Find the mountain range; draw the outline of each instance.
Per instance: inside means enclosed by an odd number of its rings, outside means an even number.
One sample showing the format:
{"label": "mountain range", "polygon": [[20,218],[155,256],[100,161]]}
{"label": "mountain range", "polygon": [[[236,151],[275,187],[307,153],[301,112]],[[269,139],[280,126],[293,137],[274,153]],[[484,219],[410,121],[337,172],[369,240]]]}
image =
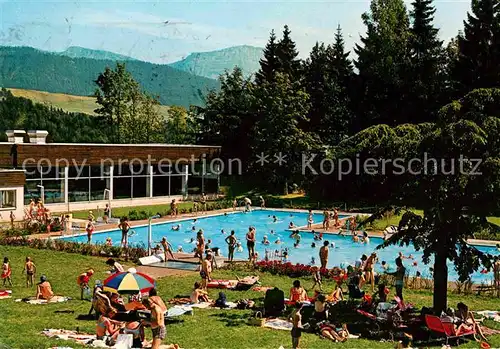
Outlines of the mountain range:
{"label": "mountain range", "polygon": [[[94,81],[106,67],[114,67],[117,61],[111,60],[71,57],[45,52],[28,47],[0,47],[0,87],[27,89],[83,96],[93,95],[96,88]],[[127,61],[126,68],[140,84],[143,89],[152,95],[158,96],[161,104],[170,105],[179,105],[187,107],[191,105],[204,105],[203,97],[209,90],[218,88],[219,84],[215,80],[193,75],[166,65],[161,65],[134,60]]]}
{"label": "mountain range", "polygon": [[[260,67],[259,62],[263,54],[263,49],[259,47],[244,45],[221,49],[214,51],[192,53],[182,60],[168,64],[171,67],[199,76],[216,79],[226,70],[231,70],[236,66],[241,68],[245,76],[249,76],[255,73]],[[137,61],[137,59],[127,56],[104,50],[97,50],[73,46],[61,52],[56,53],[60,55],[75,58],[87,58],[101,60],[126,61]]]}
{"label": "mountain range", "polygon": [[204,96],[209,90],[219,88],[219,83],[215,79],[226,70],[232,70],[237,64],[248,77],[258,70],[262,49],[250,46],[238,46],[210,52],[194,53],[180,61],[169,64],[157,64],[141,61],[131,57],[107,51],[90,49],[79,47],[70,47],[62,52],[49,52],[27,47],[0,47],[0,87],[36,90],[82,96],[92,96],[96,87],[94,82],[98,75],[107,67],[114,67],[117,61],[125,61],[127,69],[140,84],[144,90],[154,96],[158,96],[161,104],[168,105],[179,105],[187,107],[191,105],[204,105]]}

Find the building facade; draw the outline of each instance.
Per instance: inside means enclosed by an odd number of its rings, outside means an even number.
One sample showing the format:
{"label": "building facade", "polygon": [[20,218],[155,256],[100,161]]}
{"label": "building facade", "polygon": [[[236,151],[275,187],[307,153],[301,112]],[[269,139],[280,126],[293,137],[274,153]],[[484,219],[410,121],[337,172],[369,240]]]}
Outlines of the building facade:
{"label": "building facade", "polygon": [[[20,131],[9,131],[9,142],[0,143],[0,169],[6,169],[0,172],[0,188],[13,188],[4,184],[14,181],[16,186],[16,205],[28,205],[31,199],[42,199],[45,205],[54,212],[94,208],[109,202],[116,206],[145,205],[164,202],[169,198],[183,198],[203,192],[214,193],[218,191],[218,161],[214,160],[220,151],[220,147],[213,146],[151,144],[69,144],[45,143],[46,132],[30,132],[28,138]],[[9,198],[14,194],[6,194],[6,202],[13,202]],[[17,192],[22,187],[22,195]],[[0,207],[0,215],[5,210]]]}

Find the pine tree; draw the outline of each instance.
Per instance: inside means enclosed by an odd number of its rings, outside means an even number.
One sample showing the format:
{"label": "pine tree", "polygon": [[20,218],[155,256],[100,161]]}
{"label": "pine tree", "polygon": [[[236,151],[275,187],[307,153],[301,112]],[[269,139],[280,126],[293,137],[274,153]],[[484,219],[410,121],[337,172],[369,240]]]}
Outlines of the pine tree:
{"label": "pine tree", "polygon": [[345,45],[342,32],[340,25],[339,24],[334,38],[335,40],[333,45],[329,48],[331,64],[330,62],[331,69],[337,74],[337,78],[340,79],[343,86],[347,87],[352,77],[353,72],[353,68],[351,60],[349,58],[350,52],[345,52]]}
{"label": "pine tree", "polygon": [[354,63],[359,71],[359,99],[355,103],[360,107],[357,111],[358,117],[358,127],[362,129],[371,125],[383,123],[393,125],[406,122],[406,102],[404,98],[407,93],[405,83],[409,69],[408,50],[409,28],[409,18],[403,0],[372,0],[370,7],[370,12],[363,14],[362,18],[367,28],[367,35],[361,38],[361,45],[356,45],[355,50],[359,59]]}
{"label": "pine tree", "polygon": [[298,58],[298,53],[295,42],[290,37],[291,32],[289,28],[286,24],[284,27],[282,39],[278,43],[277,56],[278,58],[279,66],[278,70],[282,73],[289,75],[291,79],[298,79],[300,74],[301,68],[301,62]]}
{"label": "pine tree", "polygon": [[278,48],[278,44],[276,41],[276,35],[273,29],[270,34],[269,40],[264,50],[263,56],[260,60],[260,70],[256,73],[255,80],[257,84],[261,84],[265,82],[270,82],[274,80],[275,74],[279,67],[278,57],[277,54]]}
{"label": "pine tree", "polygon": [[472,0],[471,6],[472,12],[467,14],[467,21],[464,21],[464,34],[458,37],[458,45],[459,51],[458,60],[454,65],[452,69],[454,81],[456,82],[455,87],[456,96],[461,96],[474,89],[498,86],[500,82],[500,4],[498,0]]}
{"label": "pine tree", "polygon": [[445,84],[446,80],[445,65],[446,58],[443,46],[443,42],[439,40],[438,35],[439,30],[433,26],[435,9],[432,5],[433,0],[415,0],[412,5],[411,17],[413,21],[411,29],[410,46],[411,70],[411,74],[407,80],[409,87],[409,97],[407,113],[407,122],[416,123],[434,121],[438,108],[445,104],[447,95]]}

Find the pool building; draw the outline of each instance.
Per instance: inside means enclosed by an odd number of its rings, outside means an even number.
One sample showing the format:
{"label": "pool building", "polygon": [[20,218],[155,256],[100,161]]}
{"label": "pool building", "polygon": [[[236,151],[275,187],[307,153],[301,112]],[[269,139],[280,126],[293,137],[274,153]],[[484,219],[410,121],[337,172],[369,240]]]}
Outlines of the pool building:
{"label": "pool building", "polygon": [[48,135],[47,131],[32,131],[14,130],[7,132],[8,142],[0,142],[0,221],[7,221],[12,210],[19,221],[24,215],[24,209],[31,199],[42,199],[46,207],[53,212],[61,212],[76,210],[94,209],[98,206],[103,208],[106,203],[119,207],[165,203],[174,198],[181,200],[191,195],[206,193],[218,193],[220,162],[215,160],[221,149],[217,146],[158,144],[107,144],[49,143],[45,141]]}

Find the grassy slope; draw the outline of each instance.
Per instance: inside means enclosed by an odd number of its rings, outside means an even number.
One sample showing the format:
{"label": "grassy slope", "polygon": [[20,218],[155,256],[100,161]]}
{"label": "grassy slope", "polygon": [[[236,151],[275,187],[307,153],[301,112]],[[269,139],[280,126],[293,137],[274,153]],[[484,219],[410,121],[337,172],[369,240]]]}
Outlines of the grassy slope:
{"label": "grassy slope", "polygon": [[[21,273],[24,258],[28,255],[33,258],[40,272],[46,273],[52,284],[55,292],[77,299],[80,294],[75,282],[77,274],[92,266],[97,273],[93,280],[106,278],[104,260],[95,258],[57,252],[51,252],[49,258],[46,251],[0,246],[0,256],[9,256],[12,263],[14,282],[14,298],[0,301],[0,326],[2,333],[0,344],[5,344],[15,348],[46,348],[50,346],[63,345],[78,346],[72,343],[46,339],[38,333],[45,328],[57,328],[74,329],[78,326],[82,331],[93,332],[95,328],[95,321],[75,321],[76,314],[85,314],[91,305],[87,301],[73,300],[67,303],[39,306],[15,303],[13,299],[34,294],[34,289],[29,290],[24,287],[24,278]],[[227,347],[250,348],[277,348],[281,345],[289,348],[291,335],[286,331],[277,331],[246,326],[246,321],[249,311],[233,310],[229,311],[213,310],[199,310],[192,316],[183,316],[181,321],[168,326],[167,343],[178,343],[185,348],[216,348]],[[194,272],[192,276],[163,278],[158,283],[159,294],[166,300],[178,294],[188,294],[193,284],[199,277]],[[498,309],[498,300],[486,297],[452,295],[448,301],[454,306],[458,301],[463,301],[475,310]],[[335,348],[393,348],[393,344],[358,339],[342,344],[335,344]],[[405,291],[405,295],[408,300],[419,306],[431,304],[432,294],[427,291]],[[285,290],[289,289],[292,279],[260,273],[262,285],[275,285]],[[311,334],[304,334],[302,348],[332,348],[332,343]],[[229,301],[244,298],[262,298],[264,294],[251,291],[245,292],[227,291]],[[215,278],[234,278],[234,273],[229,270],[215,273]],[[491,340],[492,347],[500,347],[500,336],[493,336]],[[55,314],[54,310],[74,310],[75,314]],[[326,289],[331,291],[333,284],[326,283]],[[466,347],[477,347],[477,343],[471,342]],[[150,329],[146,329],[147,338],[151,339]],[[310,286],[312,280],[304,280],[305,285]],[[216,291],[210,291],[212,297],[216,296]]]}
{"label": "grassy slope", "polygon": [[[33,100],[35,102],[47,105],[50,105],[68,112],[78,112],[93,115],[95,115],[94,110],[99,107],[96,103],[96,99],[92,97],[79,96],[57,93],[52,93],[34,90],[20,89],[9,88],[13,95],[17,97],[22,97]],[[162,115],[167,116],[169,107],[162,105],[159,107]]]}

